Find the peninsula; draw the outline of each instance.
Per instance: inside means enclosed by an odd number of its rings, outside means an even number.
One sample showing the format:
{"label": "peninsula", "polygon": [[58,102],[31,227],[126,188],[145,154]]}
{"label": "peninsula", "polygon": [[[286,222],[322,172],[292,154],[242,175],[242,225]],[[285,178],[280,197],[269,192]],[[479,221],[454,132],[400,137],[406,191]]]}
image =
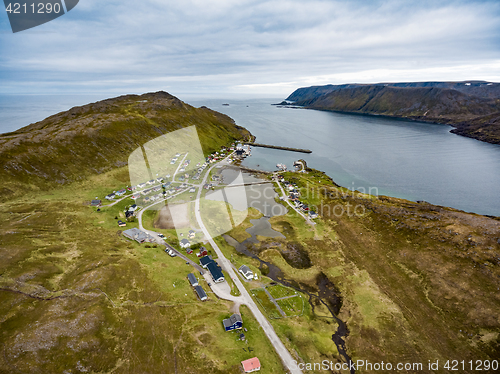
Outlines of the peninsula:
{"label": "peninsula", "polygon": [[[390,363],[396,373],[426,372],[429,363],[439,361],[439,373],[462,359],[468,366],[459,372],[474,373],[478,366],[494,368],[500,356],[500,236],[500,219],[431,204],[369,194],[340,187],[330,177],[300,161],[300,170],[261,175],[249,185],[252,195],[268,196],[268,200],[288,211],[269,217],[251,206],[243,217],[233,213],[231,220],[242,218],[223,235],[206,240],[207,232],[222,225],[222,212],[213,209],[217,201],[202,198],[209,193],[223,195],[232,188],[220,175],[239,161],[234,157],[239,146],[253,137],[228,117],[206,108],[195,108],[164,92],[141,95],[128,95],[75,108],[0,137],[0,172],[4,197],[0,210],[0,253],[3,259],[0,265],[0,372],[99,372],[162,373],[205,372],[238,373],[250,363],[258,364],[262,373],[325,372],[312,364],[326,362],[334,372],[366,372],[369,363]],[[131,186],[128,159],[131,151],[149,144],[159,136],[195,125],[203,152],[163,147],[166,172]],[[155,204],[164,206],[167,200],[178,204],[168,218],[193,224],[178,231],[170,227]],[[263,236],[250,230],[258,222],[270,225]],[[364,364],[351,371],[348,361]],[[223,212],[235,212],[223,203]]]}

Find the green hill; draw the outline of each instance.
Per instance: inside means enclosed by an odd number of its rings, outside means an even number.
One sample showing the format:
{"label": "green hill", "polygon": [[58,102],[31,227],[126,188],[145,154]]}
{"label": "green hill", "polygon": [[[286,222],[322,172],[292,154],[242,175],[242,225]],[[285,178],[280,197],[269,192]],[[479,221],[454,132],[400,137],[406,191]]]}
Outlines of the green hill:
{"label": "green hill", "polygon": [[[487,142],[500,144],[500,130],[494,121],[500,111],[500,84],[478,81],[469,82],[428,82],[406,83],[332,85],[301,88],[292,93],[287,99],[297,105],[311,109],[328,110],[351,113],[379,115],[452,125],[458,128],[454,133],[471,137]],[[476,128],[480,123],[481,131]]]}
{"label": "green hill", "polygon": [[0,177],[3,181],[1,192],[5,197],[32,189],[46,189],[84,179],[91,175],[98,174],[126,165],[130,153],[139,146],[161,135],[180,128],[195,125],[205,152],[209,153],[219,148],[221,144],[229,144],[232,140],[250,136],[246,130],[238,126],[228,117],[205,107],[195,108],[184,103],[175,97],[165,92],[159,92],[140,95],[127,95],[73,108],[65,112],[57,114],[13,132],[0,135]]}

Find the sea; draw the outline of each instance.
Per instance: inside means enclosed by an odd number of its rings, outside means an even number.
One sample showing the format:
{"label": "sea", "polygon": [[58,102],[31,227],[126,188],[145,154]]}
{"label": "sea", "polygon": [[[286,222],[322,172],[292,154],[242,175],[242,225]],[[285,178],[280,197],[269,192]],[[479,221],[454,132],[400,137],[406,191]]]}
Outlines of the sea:
{"label": "sea", "polygon": [[[500,216],[500,145],[494,145],[450,133],[451,127],[445,125],[433,124],[373,116],[346,114],[323,111],[281,107],[274,105],[280,99],[251,99],[247,100],[221,99],[184,99],[180,99],[196,107],[205,106],[228,115],[239,125],[249,129],[259,143],[312,150],[310,154],[263,148],[252,147],[252,155],[244,160],[244,166],[264,170],[276,170],[276,163],[284,163],[291,169],[295,160],[304,159],[310,167],[323,171],[337,183],[347,188],[378,195],[385,195],[416,201],[421,200],[474,213]],[[0,95],[0,133],[10,132],[74,106],[105,99],[106,95]]]}

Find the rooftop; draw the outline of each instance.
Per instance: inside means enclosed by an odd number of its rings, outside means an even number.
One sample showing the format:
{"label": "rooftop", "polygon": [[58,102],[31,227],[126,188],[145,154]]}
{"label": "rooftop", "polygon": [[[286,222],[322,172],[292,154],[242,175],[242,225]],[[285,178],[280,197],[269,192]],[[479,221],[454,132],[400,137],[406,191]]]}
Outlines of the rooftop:
{"label": "rooftop", "polygon": [[258,358],[256,357],[246,360],[241,362],[242,365],[245,372],[250,372],[258,370],[260,370],[260,362]]}

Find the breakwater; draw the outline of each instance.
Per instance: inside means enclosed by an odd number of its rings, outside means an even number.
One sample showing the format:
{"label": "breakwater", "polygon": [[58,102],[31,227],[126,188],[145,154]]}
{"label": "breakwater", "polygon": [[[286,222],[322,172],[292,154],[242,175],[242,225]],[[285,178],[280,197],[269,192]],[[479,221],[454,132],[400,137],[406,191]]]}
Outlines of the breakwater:
{"label": "breakwater", "polygon": [[256,169],[249,168],[242,166],[238,166],[238,168],[244,171],[251,172],[251,173],[268,174],[273,174],[273,172],[260,170]]}
{"label": "breakwater", "polygon": [[283,150],[296,152],[307,153],[312,153],[312,151],[307,149],[303,149],[288,147],[278,146],[274,145],[270,145],[258,143],[249,142],[245,142],[244,144],[253,146],[258,147],[269,148]]}

